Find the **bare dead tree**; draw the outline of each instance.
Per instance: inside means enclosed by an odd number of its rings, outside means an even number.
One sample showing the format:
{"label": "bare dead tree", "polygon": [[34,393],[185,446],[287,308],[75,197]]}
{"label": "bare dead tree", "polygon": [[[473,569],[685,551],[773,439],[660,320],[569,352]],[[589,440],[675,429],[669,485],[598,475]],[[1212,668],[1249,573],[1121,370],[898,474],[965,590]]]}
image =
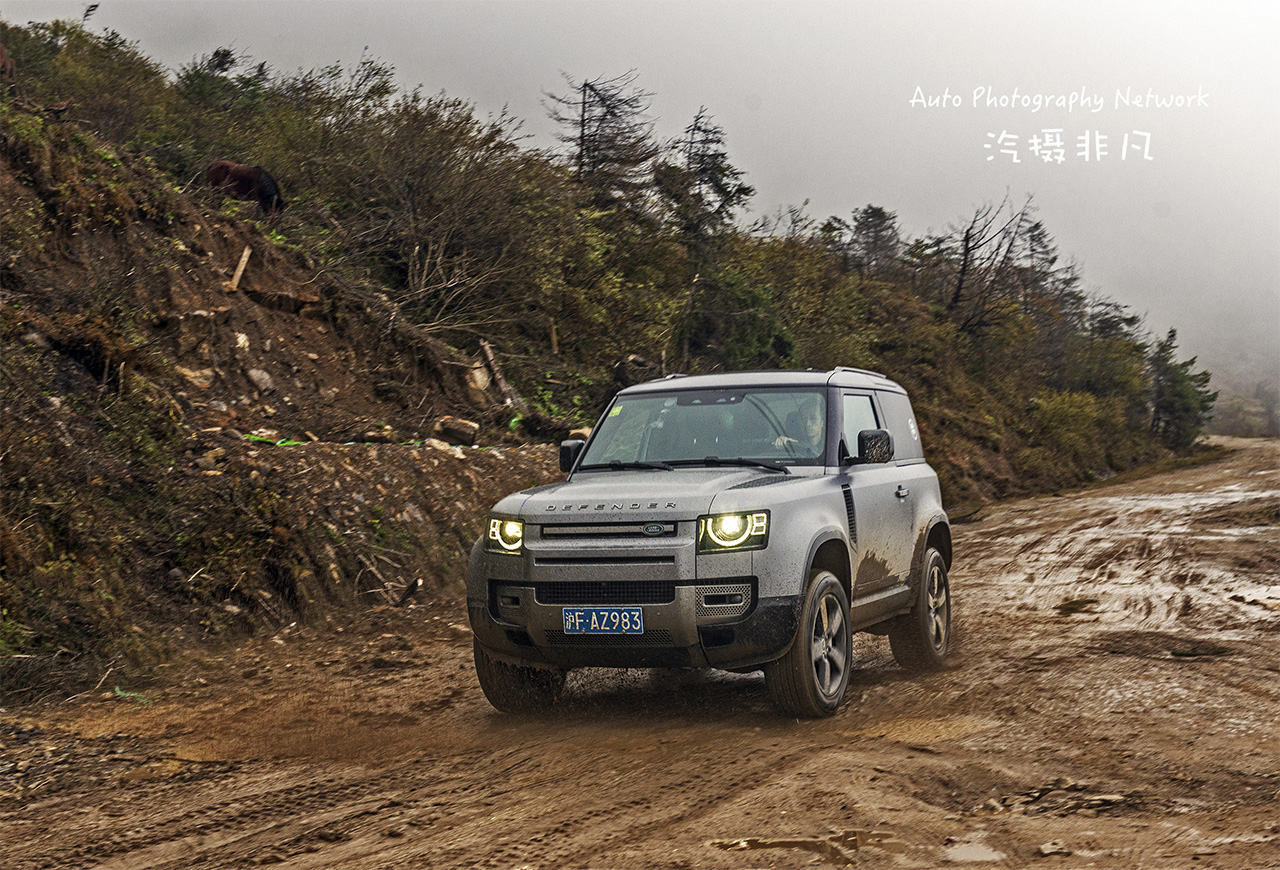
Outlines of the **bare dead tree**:
{"label": "bare dead tree", "polygon": [[659,150],[652,140],[653,121],[648,116],[652,94],[635,87],[636,70],[611,78],[603,76],[576,82],[566,74],[569,91],[566,95],[545,94],[549,116],[563,128],[557,137],[572,148],[571,157],[576,180],[591,192],[597,205],[607,207],[626,200],[647,182],[648,169]]}
{"label": "bare dead tree", "polygon": [[1010,290],[1009,278],[1013,272],[1024,238],[1023,229],[1032,213],[1030,196],[1018,210],[1010,209],[1007,197],[996,206],[986,205],[978,209],[963,230],[956,229],[950,237],[955,248],[956,272],[954,287],[946,306],[965,333],[974,334],[990,326],[995,303],[1008,297]]}

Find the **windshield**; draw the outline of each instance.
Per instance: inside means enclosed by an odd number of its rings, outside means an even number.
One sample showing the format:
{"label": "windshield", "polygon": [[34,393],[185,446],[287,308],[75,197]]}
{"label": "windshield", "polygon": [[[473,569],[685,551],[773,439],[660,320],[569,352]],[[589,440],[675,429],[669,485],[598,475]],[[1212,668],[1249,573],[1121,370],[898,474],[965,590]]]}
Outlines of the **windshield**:
{"label": "windshield", "polygon": [[619,397],[598,426],[579,467],[607,466],[611,463],[655,462],[697,464],[712,456],[719,460],[754,459],[781,465],[822,465],[825,451],[826,407],[824,391],[819,387],[808,389],[793,388],[687,391]]}

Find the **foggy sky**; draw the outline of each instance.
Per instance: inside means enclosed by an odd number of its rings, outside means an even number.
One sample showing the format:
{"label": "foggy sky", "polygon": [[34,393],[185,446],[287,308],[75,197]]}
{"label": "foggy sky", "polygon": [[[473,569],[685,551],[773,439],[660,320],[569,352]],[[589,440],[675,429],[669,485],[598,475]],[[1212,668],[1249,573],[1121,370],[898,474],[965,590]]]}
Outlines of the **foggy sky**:
{"label": "foggy sky", "polygon": [[[576,79],[638,71],[637,84],[654,94],[651,108],[660,138],[677,135],[703,105],[725,130],[731,159],[757,190],[747,220],[800,204],[817,221],[874,203],[896,213],[905,236],[939,233],[1006,195],[1018,205],[1030,194],[1064,259],[1078,261],[1086,286],[1141,313],[1157,336],[1176,326],[1182,357],[1196,354],[1216,384],[1250,391],[1256,380],[1280,380],[1280,71],[1270,51],[1280,40],[1280,3],[1226,2],[785,2],[758,0],[376,0],[239,0],[101,0],[88,29],[113,29],[171,70],[227,45],[285,72],[358,62],[363,53],[394,66],[402,86],[464,99],[484,118],[506,109],[523,120],[533,148],[556,144],[542,93],[564,91],[563,71]],[[88,2],[0,2],[0,17],[12,24],[81,16]],[[1063,161],[1044,162],[1030,147],[1049,144],[1058,129]],[[946,94],[947,107],[912,105],[913,95],[937,102]]]}

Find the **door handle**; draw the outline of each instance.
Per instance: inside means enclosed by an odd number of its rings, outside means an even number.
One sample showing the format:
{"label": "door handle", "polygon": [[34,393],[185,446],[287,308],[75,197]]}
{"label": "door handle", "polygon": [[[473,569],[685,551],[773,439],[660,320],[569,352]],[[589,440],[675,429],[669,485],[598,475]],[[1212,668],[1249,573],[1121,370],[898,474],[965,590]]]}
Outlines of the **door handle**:
{"label": "door handle", "polygon": [[894,494],[899,498],[904,498],[908,497],[910,493],[909,489],[901,485],[900,484]]}

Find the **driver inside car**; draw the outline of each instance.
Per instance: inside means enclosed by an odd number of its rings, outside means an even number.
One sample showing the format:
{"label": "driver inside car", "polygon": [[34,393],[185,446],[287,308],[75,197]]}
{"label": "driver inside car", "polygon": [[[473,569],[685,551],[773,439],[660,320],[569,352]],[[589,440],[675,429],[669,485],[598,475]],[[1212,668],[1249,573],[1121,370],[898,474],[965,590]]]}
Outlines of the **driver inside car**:
{"label": "driver inside car", "polygon": [[817,396],[806,397],[798,410],[789,414],[786,427],[787,434],[779,435],[774,441],[774,447],[786,448],[795,455],[815,456],[822,449],[825,421],[823,416],[821,402]]}

